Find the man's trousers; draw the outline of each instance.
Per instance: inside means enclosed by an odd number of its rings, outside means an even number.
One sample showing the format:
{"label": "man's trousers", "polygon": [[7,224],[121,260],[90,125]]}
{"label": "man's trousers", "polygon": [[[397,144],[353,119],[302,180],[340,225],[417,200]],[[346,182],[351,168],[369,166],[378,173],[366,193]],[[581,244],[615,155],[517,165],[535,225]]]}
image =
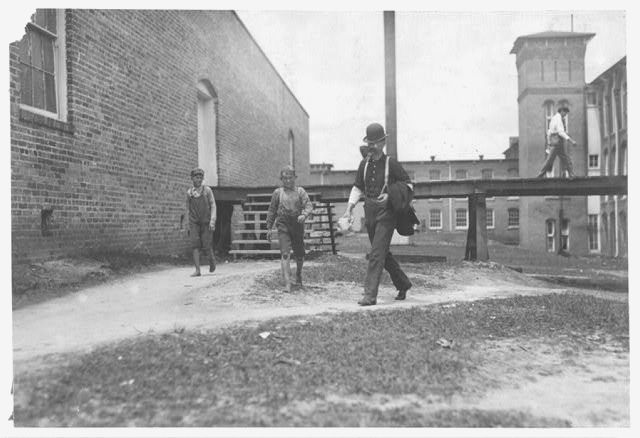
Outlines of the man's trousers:
{"label": "man's trousers", "polygon": [[364,288],[364,295],[368,298],[373,299],[377,298],[379,284],[383,268],[387,270],[396,289],[401,290],[407,290],[412,286],[410,281],[390,252],[389,248],[396,224],[396,220],[395,216],[388,206],[379,206],[376,202],[375,198],[366,198],[364,206],[365,214],[365,223],[371,245]]}

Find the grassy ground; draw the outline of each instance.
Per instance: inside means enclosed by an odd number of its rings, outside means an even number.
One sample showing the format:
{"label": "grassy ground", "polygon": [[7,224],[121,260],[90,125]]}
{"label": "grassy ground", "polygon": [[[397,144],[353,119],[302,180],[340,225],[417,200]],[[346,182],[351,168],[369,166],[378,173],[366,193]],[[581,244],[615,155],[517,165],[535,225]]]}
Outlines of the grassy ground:
{"label": "grassy ground", "polygon": [[[561,274],[584,275],[596,274],[600,271],[628,270],[628,260],[624,258],[605,257],[596,255],[590,256],[561,255],[531,250],[512,245],[507,245],[494,241],[489,241],[489,259],[495,262],[514,267],[522,268],[525,273],[540,274]],[[416,233],[412,238],[412,246],[392,246],[390,251],[400,254],[422,254],[446,257],[448,262],[454,262],[463,260],[466,240],[466,233],[446,233],[442,234],[428,233]],[[369,249],[369,242],[366,234],[358,233],[338,237],[339,250],[345,252],[366,253]]]}
{"label": "grassy ground", "polygon": [[[485,342],[514,340],[525,343],[530,340],[557,347],[566,344],[580,353],[594,348],[593,339],[619,343],[628,352],[628,305],[583,295],[548,295],[398,309],[391,311],[368,311],[321,316],[304,320],[294,318],[264,322],[255,327],[236,327],[217,332],[196,332],[177,330],[171,334],[149,335],[107,346],[81,356],[51,357],[51,363],[61,364],[15,376],[15,423],[20,426],[407,426],[438,427],[563,427],[571,425],[565,419],[537,417],[525,412],[472,409],[426,409],[414,404],[399,406],[376,403],[381,397],[414,396],[421,400],[447,400],[460,395],[478,395],[501,384],[505,376],[490,376],[478,371],[492,361]],[[453,340],[453,348],[444,348],[435,342],[441,338]]]}

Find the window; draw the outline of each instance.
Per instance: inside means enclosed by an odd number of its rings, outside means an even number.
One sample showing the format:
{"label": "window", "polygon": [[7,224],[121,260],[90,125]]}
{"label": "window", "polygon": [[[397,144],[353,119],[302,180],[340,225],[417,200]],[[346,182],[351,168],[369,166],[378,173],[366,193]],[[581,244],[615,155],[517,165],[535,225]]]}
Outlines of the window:
{"label": "window", "polygon": [[595,106],[596,104],[596,96],[595,92],[588,92],[587,95],[587,105],[591,106]]}
{"label": "window", "polygon": [[493,229],[495,228],[494,221],[494,210],[492,209],[487,208],[486,211],[486,227],[489,229]]}
{"label": "window", "polygon": [[[543,139],[540,143],[545,150],[544,159],[546,162],[549,152],[547,148],[547,130],[548,132],[550,122],[555,112],[555,105],[553,101],[549,100],[543,104],[544,109],[545,121],[545,128],[543,133]],[[549,178],[553,176],[553,168],[546,173],[546,177]]]}
{"label": "window", "polygon": [[456,229],[466,229],[468,226],[468,218],[467,209],[460,208],[455,210],[455,225]]}
{"label": "window", "polygon": [[431,209],[429,213],[429,229],[442,229],[442,213],[440,209]]}
{"label": "window", "polygon": [[509,208],[508,211],[508,228],[518,228],[519,226],[519,209],[517,208]]}
{"label": "window", "polygon": [[440,170],[436,169],[432,169],[430,170],[429,171],[429,179],[432,180],[440,180]]}
{"label": "window", "polygon": [[455,179],[467,179],[467,170],[465,169],[457,169],[455,172]]}
{"label": "window", "polygon": [[599,168],[599,155],[597,154],[590,154],[589,157],[588,165],[590,169],[595,169]]}
{"label": "window", "polygon": [[608,151],[609,150],[605,149],[603,155],[604,153],[604,163],[603,170],[604,176],[608,176],[609,160],[609,156]]}
{"label": "window", "polygon": [[493,179],[493,170],[491,169],[483,169],[482,172],[482,179]]}
{"label": "window", "polygon": [[295,170],[295,141],[294,136],[292,131],[290,130],[288,134],[289,156],[289,163]]}
{"label": "window", "polygon": [[554,60],[554,78],[555,82],[558,82],[558,69],[557,60]]}
{"label": "window", "polygon": [[626,128],[627,126],[627,85],[626,81],[622,83],[622,128]]}
{"label": "window", "polygon": [[544,81],[544,61],[540,61],[540,65],[541,81],[545,82]]}
{"label": "window", "polygon": [[614,145],[611,150],[608,162],[609,166],[608,175],[613,176],[615,175],[616,151],[616,149]]}
{"label": "window", "polygon": [[611,95],[609,94],[605,96],[605,122],[606,120],[605,129],[605,135],[609,134],[613,132],[613,121],[612,112]]}
{"label": "window", "polygon": [[568,62],[568,80],[571,81],[572,79],[572,63],[570,59]]}
{"label": "window", "polygon": [[545,223],[546,233],[546,248],[548,252],[555,252],[555,220],[551,219],[547,219]]}
{"label": "window", "polygon": [[64,10],[48,9],[38,9],[26,27],[26,34],[19,43],[20,89],[21,107],[30,111],[61,120],[66,120],[66,68],[64,34]]}
{"label": "window", "polygon": [[603,213],[601,217],[602,230],[603,230],[602,236],[605,243],[604,247],[606,247],[607,246],[609,229],[608,224],[608,218],[606,213]]}
{"label": "window", "polygon": [[198,154],[198,166],[204,170],[206,185],[218,186],[217,145],[217,95],[211,83],[207,80],[200,80],[197,85],[197,116],[198,124],[197,128]]}
{"label": "window", "polygon": [[615,111],[616,121],[616,125],[615,129],[619,130],[622,126],[622,111],[621,106],[622,106],[620,89],[615,89],[614,92]]}
{"label": "window", "polygon": [[599,251],[599,237],[598,214],[588,214],[588,245],[590,251]]}
{"label": "window", "polygon": [[569,249],[569,220],[563,218],[561,222],[560,245],[560,249],[564,251],[568,251]]}
{"label": "window", "polygon": [[555,112],[555,105],[553,101],[546,101],[544,104],[545,124],[545,128],[544,132],[545,138],[545,144],[546,142],[546,133],[549,127],[550,122]]}

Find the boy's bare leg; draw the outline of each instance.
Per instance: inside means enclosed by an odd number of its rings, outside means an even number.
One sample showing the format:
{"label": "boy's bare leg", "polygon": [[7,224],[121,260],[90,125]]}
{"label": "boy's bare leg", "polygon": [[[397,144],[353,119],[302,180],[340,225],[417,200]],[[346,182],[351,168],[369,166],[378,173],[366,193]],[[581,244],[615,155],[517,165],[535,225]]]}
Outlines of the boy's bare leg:
{"label": "boy's bare leg", "polygon": [[302,287],[302,270],[303,266],[304,258],[301,257],[296,259],[296,285],[300,287]]}
{"label": "boy's bare leg", "polygon": [[193,249],[193,257],[195,268],[195,273],[191,275],[192,277],[199,276],[201,275],[200,268],[200,253],[198,248],[194,248],[196,249]]}
{"label": "boy's bare leg", "polygon": [[291,292],[291,279],[290,260],[290,256],[283,254],[281,258],[281,267],[285,284],[286,292]]}
{"label": "boy's bare leg", "polygon": [[209,263],[209,272],[214,272],[216,268],[215,259],[212,248],[208,247],[206,251],[207,251],[207,255]]}

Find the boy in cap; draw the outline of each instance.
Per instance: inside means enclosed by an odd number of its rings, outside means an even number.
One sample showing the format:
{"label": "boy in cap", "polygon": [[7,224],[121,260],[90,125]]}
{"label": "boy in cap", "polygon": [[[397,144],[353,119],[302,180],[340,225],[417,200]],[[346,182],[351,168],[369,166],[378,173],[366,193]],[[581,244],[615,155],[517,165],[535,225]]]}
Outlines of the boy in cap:
{"label": "boy in cap", "polygon": [[190,175],[194,186],[187,190],[186,207],[189,220],[189,233],[191,245],[193,249],[193,257],[195,268],[195,272],[190,276],[195,277],[201,275],[200,268],[200,249],[204,250],[208,258],[210,267],[210,272],[214,272],[216,267],[212,249],[212,238],[216,220],[216,206],[214,197],[211,188],[203,184],[204,172],[200,167],[192,170]]}
{"label": "boy in cap", "polygon": [[303,187],[295,187],[295,171],[292,166],[285,166],[280,173],[280,178],[282,182],[282,187],[276,189],[273,193],[267,216],[267,239],[271,242],[271,229],[275,223],[278,232],[278,236],[281,255],[281,269],[287,292],[291,292],[291,282],[290,253],[292,248],[296,259],[296,283],[297,287],[302,287],[302,270],[305,252],[304,247],[304,224],[307,217],[311,214],[313,207],[308,195]]}

